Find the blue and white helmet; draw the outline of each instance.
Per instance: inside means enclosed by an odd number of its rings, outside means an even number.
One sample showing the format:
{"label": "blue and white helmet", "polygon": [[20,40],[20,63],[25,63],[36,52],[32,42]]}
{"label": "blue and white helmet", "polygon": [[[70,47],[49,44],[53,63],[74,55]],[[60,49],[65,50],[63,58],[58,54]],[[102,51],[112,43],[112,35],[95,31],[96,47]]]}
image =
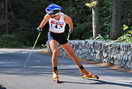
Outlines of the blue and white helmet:
{"label": "blue and white helmet", "polygon": [[62,10],[62,7],[56,4],[52,4],[48,5],[48,6],[45,10],[47,14],[56,14],[57,12],[55,11],[59,11]]}

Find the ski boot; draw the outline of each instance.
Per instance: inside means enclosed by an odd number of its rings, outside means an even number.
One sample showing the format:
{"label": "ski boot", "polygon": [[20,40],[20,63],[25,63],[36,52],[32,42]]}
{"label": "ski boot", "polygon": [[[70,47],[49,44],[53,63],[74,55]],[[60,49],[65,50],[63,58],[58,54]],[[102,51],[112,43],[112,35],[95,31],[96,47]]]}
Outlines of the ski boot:
{"label": "ski boot", "polygon": [[55,67],[53,72],[52,73],[52,80],[56,82],[57,83],[61,83],[61,81],[59,79],[59,75],[57,69],[57,67]]}
{"label": "ski boot", "polygon": [[81,77],[85,79],[98,79],[100,78],[96,75],[95,75],[90,72],[86,71],[86,69],[82,66],[80,66],[80,72],[82,73]]}

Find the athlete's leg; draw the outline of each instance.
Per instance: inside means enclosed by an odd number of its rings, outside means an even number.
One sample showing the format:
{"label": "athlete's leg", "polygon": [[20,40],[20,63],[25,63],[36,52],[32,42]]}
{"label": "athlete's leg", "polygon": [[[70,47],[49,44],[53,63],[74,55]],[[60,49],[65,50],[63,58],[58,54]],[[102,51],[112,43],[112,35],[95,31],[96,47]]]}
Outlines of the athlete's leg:
{"label": "athlete's leg", "polygon": [[52,39],[49,43],[52,54],[52,59],[51,57],[52,61],[52,67],[57,67],[57,57],[59,54],[59,49],[57,47],[57,41],[53,40]]}
{"label": "athlete's leg", "polygon": [[77,64],[80,69],[84,67],[82,66],[79,59],[75,54],[70,44],[68,43],[61,45],[69,56],[70,56],[73,61]]}
{"label": "athlete's leg", "polygon": [[71,58],[78,66],[80,70],[81,73],[86,76],[96,77],[96,76],[92,74],[93,73],[87,71],[81,64],[79,59],[75,54],[70,44],[68,43],[61,45],[62,47],[62,49],[63,47],[66,52]]}
{"label": "athlete's leg", "polygon": [[53,80],[59,80],[57,67],[58,59],[57,58],[59,54],[59,49],[57,47],[57,41],[53,40],[50,40],[49,43],[51,49],[52,55],[51,62],[52,60],[52,70],[53,76]]}
{"label": "athlete's leg", "polygon": [[68,55],[69,56],[70,56],[73,61],[79,66],[81,66],[79,58],[76,56],[72,48],[69,43],[68,43],[61,45],[63,49],[64,47],[64,49]]}

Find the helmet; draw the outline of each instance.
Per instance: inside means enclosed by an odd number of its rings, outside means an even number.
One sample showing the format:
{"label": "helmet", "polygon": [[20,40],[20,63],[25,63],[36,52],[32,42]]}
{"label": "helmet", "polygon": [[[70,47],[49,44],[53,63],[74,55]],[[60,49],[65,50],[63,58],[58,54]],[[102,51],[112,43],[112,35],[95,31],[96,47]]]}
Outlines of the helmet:
{"label": "helmet", "polygon": [[62,11],[62,7],[56,4],[50,4],[45,10],[47,14],[55,14],[59,12],[61,9]]}

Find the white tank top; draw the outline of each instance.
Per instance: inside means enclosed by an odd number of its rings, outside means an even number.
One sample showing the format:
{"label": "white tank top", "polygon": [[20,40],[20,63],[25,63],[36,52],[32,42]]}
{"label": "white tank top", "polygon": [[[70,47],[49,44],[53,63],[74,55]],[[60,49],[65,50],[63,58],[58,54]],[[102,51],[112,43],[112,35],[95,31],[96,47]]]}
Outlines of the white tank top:
{"label": "white tank top", "polygon": [[50,18],[49,21],[49,31],[57,33],[63,33],[65,30],[65,26],[66,24],[64,20],[64,13],[60,12],[59,15],[60,15],[60,19],[59,20],[53,19],[55,18]]}

